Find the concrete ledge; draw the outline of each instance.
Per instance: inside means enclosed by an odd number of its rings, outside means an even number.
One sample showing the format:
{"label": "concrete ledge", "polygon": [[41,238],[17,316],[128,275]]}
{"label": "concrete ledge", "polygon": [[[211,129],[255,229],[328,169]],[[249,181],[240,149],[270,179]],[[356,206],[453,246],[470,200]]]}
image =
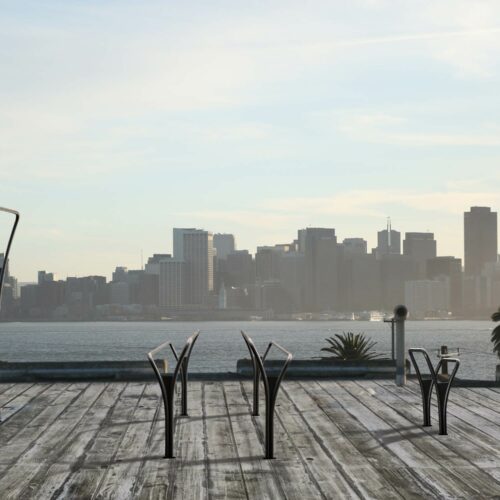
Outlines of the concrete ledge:
{"label": "concrete ledge", "polygon": [[[328,359],[293,359],[286,374],[286,378],[394,378],[396,368],[395,361],[390,359],[379,359],[360,361],[351,361]],[[244,376],[251,376],[253,372],[253,366],[250,359],[241,359],[237,361],[237,366],[236,373]],[[269,371],[278,373],[284,362],[280,360],[266,360],[265,365]],[[406,368],[408,374],[410,370],[410,362],[406,359]]]}

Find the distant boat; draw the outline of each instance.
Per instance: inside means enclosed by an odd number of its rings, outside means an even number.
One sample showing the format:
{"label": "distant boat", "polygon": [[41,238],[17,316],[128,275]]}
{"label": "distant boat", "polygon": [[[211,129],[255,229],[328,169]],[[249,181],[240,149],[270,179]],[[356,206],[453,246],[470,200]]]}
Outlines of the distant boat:
{"label": "distant boat", "polygon": [[256,316],[252,315],[251,317],[250,315],[250,321],[262,321],[263,319],[263,317],[261,316]]}
{"label": "distant boat", "polygon": [[383,321],[385,316],[383,312],[379,311],[369,311],[369,321]]}

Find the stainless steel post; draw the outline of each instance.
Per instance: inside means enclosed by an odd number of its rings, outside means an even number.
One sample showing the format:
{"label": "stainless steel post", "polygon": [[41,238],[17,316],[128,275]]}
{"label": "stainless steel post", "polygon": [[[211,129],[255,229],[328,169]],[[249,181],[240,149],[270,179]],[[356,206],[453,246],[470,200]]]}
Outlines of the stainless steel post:
{"label": "stainless steel post", "polygon": [[394,321],[396,325],[396,385],[401,386],[405,385],[406,383],[405,348],[405,323],[408,313],[406,306],[402,305],[397,305],[394,310]]}

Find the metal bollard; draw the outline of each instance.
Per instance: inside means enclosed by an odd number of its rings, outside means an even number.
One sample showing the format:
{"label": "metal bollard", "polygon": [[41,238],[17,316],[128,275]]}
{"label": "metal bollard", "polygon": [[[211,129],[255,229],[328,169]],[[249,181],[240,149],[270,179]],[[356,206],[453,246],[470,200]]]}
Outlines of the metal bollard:
{"label": "metal bollard", "polygon": [[396,325],[396,385],[401,386],[406,385],[406,375],[405,356],[406,352],[405,347],[405,323],[408,313],[408,309],[403,305],[397,305],[394,310],[394,321]]}

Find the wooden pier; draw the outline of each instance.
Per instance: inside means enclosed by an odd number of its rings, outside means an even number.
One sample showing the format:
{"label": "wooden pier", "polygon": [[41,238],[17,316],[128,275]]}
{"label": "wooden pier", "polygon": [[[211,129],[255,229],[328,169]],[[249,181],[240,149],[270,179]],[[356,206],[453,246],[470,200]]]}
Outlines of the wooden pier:
{"label": "wooden pier", "polygon": [[175,439],[176,460],[164,459],[164,423],[159,388],[155,383],[102,383],[0,384],[0,499],[96,498],[245,499],[427,498],[450,498],[479,499],[500,497],[500,388],[452,388],[448,416],[448,436],[439,436],[436,418],[431,428],[421,428],[422,413],[419,386],[413,380],[403,389],[388,380],[362,380],[312,381],[284,381],[277,402],[275,460],[263,460],[264,417],[251,417],[251,383],[235,381],[194,381],[189,384],[189,418],[178,418]]}

